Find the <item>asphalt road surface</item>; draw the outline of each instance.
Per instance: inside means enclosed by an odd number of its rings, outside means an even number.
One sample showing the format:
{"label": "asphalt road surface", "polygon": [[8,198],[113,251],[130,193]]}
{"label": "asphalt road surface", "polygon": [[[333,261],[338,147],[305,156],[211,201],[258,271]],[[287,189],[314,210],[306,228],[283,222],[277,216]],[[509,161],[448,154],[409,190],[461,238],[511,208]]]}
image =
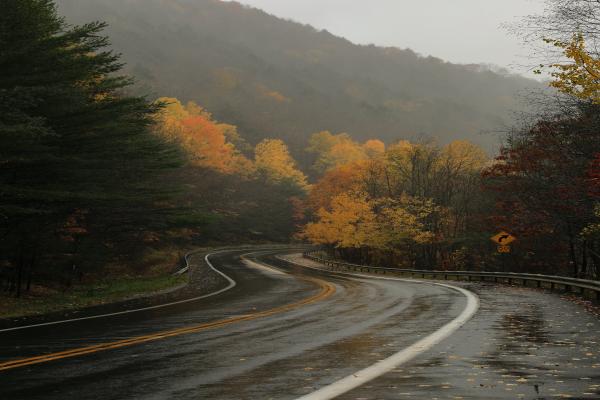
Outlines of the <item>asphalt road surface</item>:
{"label": "asphalt road surface", "polygon": [[[273,251],[261,251],[240,259],[241,252],[232,251],[211,256],[213,265],[237,283],[230,290],[197,302],[119,316],[0,333],[0,399],[295,399],[329,387],[340,387],[339,380],[359,378],[363,369],[384,363],[430,335],[442,331],[469,309],[469,297],[457,290],[425,282],[413,282],[331,274],[289,263],[275,256]],[[462,285],[479,296],[480,308],[463,326],[432,348],[418,347],[416,357],[386,370],[356,388],[339,392],[339,399],[493,399],[600,398],[600,319],[579,305],[542,291],[482,284]],[[287,259],[314,267],[295,255]]]}

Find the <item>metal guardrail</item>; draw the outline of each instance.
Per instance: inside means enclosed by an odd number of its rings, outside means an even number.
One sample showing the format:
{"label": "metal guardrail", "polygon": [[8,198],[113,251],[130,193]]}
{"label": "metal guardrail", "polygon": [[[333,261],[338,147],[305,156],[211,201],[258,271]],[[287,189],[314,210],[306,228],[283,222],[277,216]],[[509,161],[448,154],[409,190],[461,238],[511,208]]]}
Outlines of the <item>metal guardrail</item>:
{"label": "metal guardrail", "polygon": [[184,274],[184,273],[188,273],[188,282],[191,278],[191,268],[190,257],[202,251],[203,250],[198,250],[191,252],[187,253],[183,256],[183,260],[185,265],[180,269],[173,273],[172,272],[172,276],[180,276]]}
{"label": "metal guardrail", "polygon": [[307,252],[302,255],[308,259],[324,264],[332,271],[363,272],[386,275],[393,275],[403,277],[422,279],[466,281],[477,281],[519,285],[527,287],[534,287],[573,293],[600,303],[600,281],[595,281],[556,276],[536,274],[527,274],[492,272],[460,271],[420,270],[410,269],[402,269],[377,267],[343,262],[317,257],[314,252]]}

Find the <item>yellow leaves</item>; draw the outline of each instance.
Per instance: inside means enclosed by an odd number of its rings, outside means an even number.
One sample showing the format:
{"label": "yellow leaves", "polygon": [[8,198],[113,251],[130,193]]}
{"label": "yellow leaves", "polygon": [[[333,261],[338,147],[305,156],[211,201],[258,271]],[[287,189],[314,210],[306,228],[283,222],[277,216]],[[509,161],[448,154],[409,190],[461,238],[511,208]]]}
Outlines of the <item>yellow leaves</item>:
{"label": "yellow leaves", "polygon": [[485,151],[478,146],[468,141],[458,140],[451,143],[443,148],[441,158],[443,165],[457,172],[463,172],[476,171],[480,170],[489,162],[489,158]]}
{"label": "yellow leaves", "polygon": [[411,241],[420,244],[431,243],[435,236],[432,232],[428,231],[424,222],[431,214],[439,211],[439,207],[435,206],[432,200],[426,199],[419,199],[406,195],[402,195],[399,200],[386,199],[380,200],[377,204],[381,208],[379,222],[380,227],[384,240],[383,244],[379,249],[392,249],[407,241]]}
{"label": "yellow leaves", "polygon": [[363,147],[365,152],[369,158],[375,158],[381,156],[385,153],[385,145],[382,141],[378,140],[369,140],[364,143]]}
{"label": "yellow leaves", "polygon": [[387,152],[386,156],[389,162],[397,169],[404,171],[411,169],[411,164],[414,164],[416,159],[424,159],[430,153],[435,151],[434,147],[427,144],[414,144],[404,140],[391,145]]}
{"label": "yellow leaves", "polygon": [[265,139],[255,147],[255,165],[258,172],[262,174],[270,181],[278,183],[287,181],[301,188],[306,189],[308,185],[306,177],[296,166],[295,160],[290,155],[287,147],[283,141],[278,139]]}
{"label": "yellow leaves", "polygon": [[384,250],[393,249],[407,242],[428,243],[433,239],[433,234],[425,229],[424,219],[436,210],[431,201],[424,201],[404,196],[399,200],[386,199],[368,200],[365,194],[361,193],[356,194],[342,193],[332,198],[330,210],[323,208],[318,211],[318,221],[307,225],[304,231],[304,236],[314,243],[333,245],[344,248],[356,248],[367,247]]}
{"label": "yellow leaves", "polygon": [[566,94],[574,96],[580,99],[593,101],[592,102],[600,105],[600,60],[596,59],[587,51],[584,39],[582,34],[575,34],[570,42],[564,42],[547,39],[545,41],[562,50],[565,57],[571,61],[567,63],[557,63],[549,65],[557,71],[550,73],[555,80],[551,82],[551,86]]}
{"label": "yellow leaves", "polygon": [[259,173],[271,182],[278,183],[288,182],[302,189],[307,189],[308,185],[306,177],[297,167],[284,142],[280,140],[264,140],[255,147],[255,161],[248,159],[240,151],[238,146],[244,149],[248,146],[240,136],[235,126],[214,121],[211,115],[195,103],[191,102],[184,106],[175,98],[163,98],[158,101],[168,104],[157,118],[156,130],[158,134],[178,142],[188,155],[192,165],[215,170],[225,174],[236,174],[249,178]]}
{"label": "yellow leaves", "polygon": [[[316,212],[317,221],[306,228],[306,237],[318,244],[332,244],[339,247],[367,247],[380,250],[395,250],[408,246],[438,243],[456,234],[463,225],[458,226],[463,220],[453,207],[456,186],[470,187],[489,158],[481,148],[467,141],[456,141],[442,148],[430,142],[414,144],[403,140],[386,149],[382,142],[370,141],[362,145],[352,142],[344,135],[333,135],[326,131],[312,136],[311,149],[321,155],[318,162],[332,165],[320,180],[312,188],[308,203],[309,207]],[[371,153],[367,157],[338,165],[342,157],[336,158],[335,149],[346,146]],[[348,238],[350,234],[355,235],[354,239]],[[353,154],[349,149],[345,153]]]}
{"label": "yellow leaves", "polygon": [[318,213],[319,221],[315,223],[311,223],[306,226],[304,233],[305,236],[314,243],[334,245],[338,247],[349,248],[359,248],[370,243],[377,233],[376,224],[375,225],[376,216],[364,195],[359,195],[355,196],[345,193],[332,198],[331,211],[322,208]]}
{"label": "yellow leaves", "polygon": [[226,174],[232,174],[236,173],[245,176],[249,176],[253,170],[252,162],[242,155],[235,146],[234,141],[240,140],[235,127],[231,125],[221,124],[213,120],[211,115],[195,103],[191,102],[184,106],[175,98],[160,98],[158,101],[168,104],[158,117],[156,128],[157,133],[171,140],[178,142],[188,155],[191,163],[196,166],[213,169]]}
{"label": "yellow leaves", "polygon": [[351,139],[349,135],[345,133],[334,135],[327,131],[322,131],[311,136],[307,150],[309,152],[317,154],[317,160],[312,168],[319,172],[324,172],[340,166],[354,162],[382,156],[385,151],[385,144],[378,140],[369,140],[363,145]]}

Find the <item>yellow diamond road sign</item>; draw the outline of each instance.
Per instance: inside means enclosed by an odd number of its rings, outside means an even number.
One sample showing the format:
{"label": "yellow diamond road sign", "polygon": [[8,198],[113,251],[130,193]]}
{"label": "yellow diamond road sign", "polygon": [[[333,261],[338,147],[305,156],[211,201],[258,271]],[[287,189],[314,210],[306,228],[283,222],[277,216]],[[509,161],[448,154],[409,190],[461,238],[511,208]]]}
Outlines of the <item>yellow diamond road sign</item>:
{"label": "yellow diamond road sign", "polygon": [[506,246],[513,242],[517,240],[517,238],[512,235],[508,233],[503,231],[496,235],[491,238],[491,240],[499,245],[504,246]]}

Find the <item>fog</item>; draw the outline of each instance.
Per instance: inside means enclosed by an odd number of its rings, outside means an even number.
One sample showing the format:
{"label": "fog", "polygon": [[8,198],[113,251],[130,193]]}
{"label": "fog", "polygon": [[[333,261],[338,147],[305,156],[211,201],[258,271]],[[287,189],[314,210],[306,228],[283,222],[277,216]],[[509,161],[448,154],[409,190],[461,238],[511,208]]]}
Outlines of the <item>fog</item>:
{"label": "fog", "polygon": [[424,2],[401,0],[374,0],[367,2],[360,2],[341,0],[240,0],[241,3],[256,7],[278,16],[306,23],[344,37],[356,43],[365,44],[373,43],[379,45],[409,48],[423,55],[432,55],[455,63],[490,63],[509,68],[516,72],[526,73],[526,69],[522,65],[527,64],[526,53],[518,39],[510,35],[500,25],[517,21],[522,16],[543,11],[544,7],[544,0],[506,0],[502,1],[460,0],[435,0]]}

